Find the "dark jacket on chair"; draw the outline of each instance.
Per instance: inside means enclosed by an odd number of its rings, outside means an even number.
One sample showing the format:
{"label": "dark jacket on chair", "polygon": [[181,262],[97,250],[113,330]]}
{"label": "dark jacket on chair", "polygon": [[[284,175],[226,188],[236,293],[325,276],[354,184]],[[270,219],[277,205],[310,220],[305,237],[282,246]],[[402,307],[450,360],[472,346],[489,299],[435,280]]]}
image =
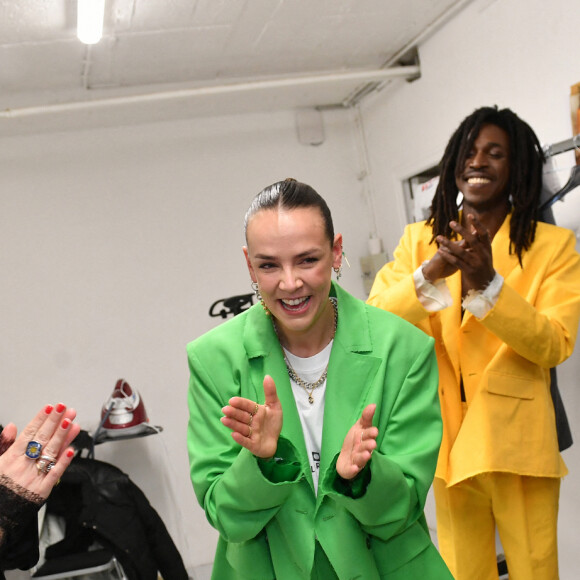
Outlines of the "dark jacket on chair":
{"label": "dark jacket on chair", "polygon": [[188,576],[181,557],[161,518],[140,489],[117,467],[98,460],[76,457],[63,476],[60,484],[53,491],[47,503],[47,513],[64,517],[66,524],[65,539],[47,548],[45,555],[47,560],[63,555],[85,551],[94,540],[109,548],[121,564],[129,580],[156,580],[159,571],[165,580],[187,580]]}

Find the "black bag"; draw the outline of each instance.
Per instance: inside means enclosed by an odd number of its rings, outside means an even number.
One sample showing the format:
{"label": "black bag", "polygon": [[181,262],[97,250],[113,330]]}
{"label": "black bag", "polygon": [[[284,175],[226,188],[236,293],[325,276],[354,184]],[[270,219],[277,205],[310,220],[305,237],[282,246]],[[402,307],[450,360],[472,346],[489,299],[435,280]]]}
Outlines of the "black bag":
{"label": "black bag", "polygon": [[569,424],[563,402],[558,388],[556,372],[556,368],[551,368],[550,371],[551,381],[550,390],[555,412],[555,416],[557,433],[559,446],[559,450],[562,451],[568,448],[573,444],[573,440]]}

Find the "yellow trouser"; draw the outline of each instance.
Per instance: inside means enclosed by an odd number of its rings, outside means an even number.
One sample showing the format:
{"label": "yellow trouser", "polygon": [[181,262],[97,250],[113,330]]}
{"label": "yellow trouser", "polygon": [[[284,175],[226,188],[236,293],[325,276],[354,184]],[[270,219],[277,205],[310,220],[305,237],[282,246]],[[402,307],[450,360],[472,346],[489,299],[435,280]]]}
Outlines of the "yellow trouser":
{"label": "yellow trouser", "polygon": [[492,472],[479,475],[448,488],[442,479],[435,477],[434,484],[437,519],[437,533],[440,552],[456,580],[497,580],[498,576],[496,560],[495,533],[496,525],[506,558],[510,580],[558,580],[557,525],[560,479],[554,478],[522,476],[509,473]]}

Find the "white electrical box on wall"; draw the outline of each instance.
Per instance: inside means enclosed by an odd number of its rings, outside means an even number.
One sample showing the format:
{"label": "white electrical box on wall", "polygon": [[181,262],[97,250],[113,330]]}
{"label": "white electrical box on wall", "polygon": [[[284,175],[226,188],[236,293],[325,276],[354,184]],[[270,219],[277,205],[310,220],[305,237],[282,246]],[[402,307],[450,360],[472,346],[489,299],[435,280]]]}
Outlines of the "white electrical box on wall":
{"label": "white electrical box on wall", "polygon": [[378,272],[388,261],[388,257],[386,252],[382,252],[380,253],[364,256],[360,258],[360,262],[364,287],[365,291],[368,295],[374,282],[375,277]]}

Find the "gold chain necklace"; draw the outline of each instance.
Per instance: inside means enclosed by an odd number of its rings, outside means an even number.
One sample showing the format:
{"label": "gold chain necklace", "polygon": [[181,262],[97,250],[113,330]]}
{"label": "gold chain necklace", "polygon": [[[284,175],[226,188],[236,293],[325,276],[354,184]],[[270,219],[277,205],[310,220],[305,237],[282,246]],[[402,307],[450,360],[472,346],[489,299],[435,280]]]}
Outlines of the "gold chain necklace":
{"label": "gold chain necklace", "polygon": [[[328,370],[328,364],[319,379],[314,382],[305,381],[296,373],[287,357],[283,347],[282,349],[283,355],[289,377],[297,384],[303,388],[308,395],[308,400],[311,405],[314,404],[313,391],[325,382]],[[336,333],[338,314],[337,303],[337,299],[333,297],[329,297],[329,300],[333,307],[334,313],[334,327],[331,339],[332,341]],[[273,319],[274,329],[280,341],[277,327]]]}

